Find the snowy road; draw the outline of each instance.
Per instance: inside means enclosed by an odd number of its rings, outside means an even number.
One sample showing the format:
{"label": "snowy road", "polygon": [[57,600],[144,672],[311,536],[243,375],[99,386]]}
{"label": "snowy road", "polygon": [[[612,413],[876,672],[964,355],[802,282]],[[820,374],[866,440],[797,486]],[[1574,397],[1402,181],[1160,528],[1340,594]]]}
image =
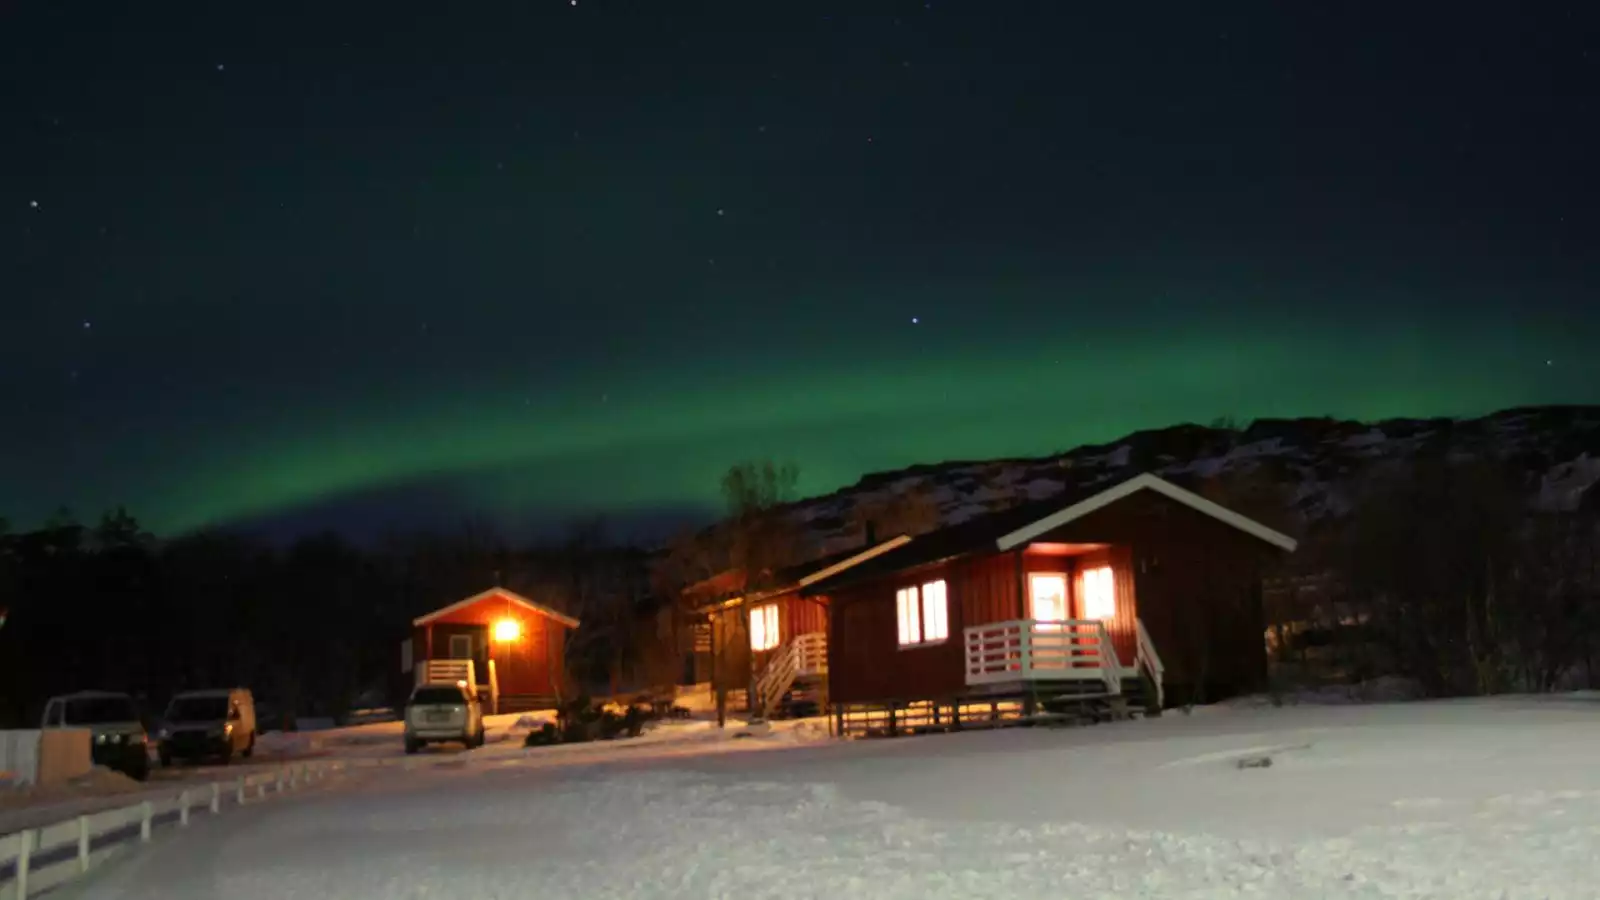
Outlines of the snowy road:
{"label": "snowy road", "polygon": [[[244,812],[112,867],[73,893],[94,900],[233,898],[529,898],[798,898],[870,895],[876,898],[1326,898],[1413,897],[1565,900],[1600,896],[1600,702],[1546,699],[1355,708],[1209,711],[1155,721],[1066,730],[1020,730],[696,756],[632,751],[560,766],[535,756],[495,758],[411,773],[365,776],[336,791]],[[1238,768],[1240,756],[1271,757],[1268,768]]]}

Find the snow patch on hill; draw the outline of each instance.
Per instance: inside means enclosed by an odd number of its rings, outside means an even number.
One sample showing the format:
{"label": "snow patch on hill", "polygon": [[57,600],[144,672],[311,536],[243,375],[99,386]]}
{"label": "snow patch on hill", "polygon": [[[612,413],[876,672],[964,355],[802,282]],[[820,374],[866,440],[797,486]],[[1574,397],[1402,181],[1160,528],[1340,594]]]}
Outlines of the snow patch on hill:
{"label": "snow patch on hill", "polygon": [[1571,510],[1600,490],[1600,407],[1543,407],[1509,410],[1475,419],[1396,419],[1373,423],[1327,419],[1259,420],[1240,430],[1189,425],[1136,433],[1105,445],[1088,446],[1044,457],[942,463],[865,476],[853,486],[797,503],[793,514],[809,529],[812,545],[827,553],[859,545],[863,538],[851,513],[916,491],[926,494],[938,508],[940,525],[956,524],[994,511],[1080,489],[1111,484],[1148,470],[1162,475],[1208,478],[1251,472],[1282,486],[1302,524],[1348,513],[1368,476],[1434,452],[1452,459],[1497,460],[1528,484],[1532,500],[1544,509]]}

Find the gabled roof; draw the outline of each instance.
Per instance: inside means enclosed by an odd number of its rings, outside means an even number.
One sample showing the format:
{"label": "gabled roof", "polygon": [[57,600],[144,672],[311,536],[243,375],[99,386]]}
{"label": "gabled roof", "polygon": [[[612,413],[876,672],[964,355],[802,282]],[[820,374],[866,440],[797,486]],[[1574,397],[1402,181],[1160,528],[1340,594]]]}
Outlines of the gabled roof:
{"label": "gabled roof", "polygon": [[1295,540],[1264,525],[1150,473],[1145,473],[1081,500],[1050,515],[1000,536],[996,541],[997,549],[1004,551],[1028,542],[1040,535],[1060,527],[1142,490],[1152,490],[1286,551],[1293,552],[1298,545]]}
{"label": "gabled roof", "polygon": [[492,597],[502,599],[529,611],[544,615],[559,623],[571,628],[577,628],[580,624],[578,620],[504,588],[492,588],[421,616],[413,620],[413,626],[422,626],[439,619],[451,613]]}
{"label": "gabled roof", "polygon": [[[776,579],[777,588],[760,592],[748,599],[756,600],[805,587],[840,574],[866,562],[904,546],[912,540],[908,535],[900,535],[866,548],[852,548],[782,570]],[[747,599],[744,594],[734,596],[699,606],[700,611],[738,606]]]}
{"label": "gabled roof", "polygon": [[1296,540],[1155,475],[1146,472],[1108,488],[1092,487],[981,516],[925,534],[906,545],[849,571],[810,583],[805,593],[823,593],[830,587],[906,570],[974,553],[1007,551],[1025,545],[1037,537],[1144,490],[1151,490],[1285,550],[1294,551]]}

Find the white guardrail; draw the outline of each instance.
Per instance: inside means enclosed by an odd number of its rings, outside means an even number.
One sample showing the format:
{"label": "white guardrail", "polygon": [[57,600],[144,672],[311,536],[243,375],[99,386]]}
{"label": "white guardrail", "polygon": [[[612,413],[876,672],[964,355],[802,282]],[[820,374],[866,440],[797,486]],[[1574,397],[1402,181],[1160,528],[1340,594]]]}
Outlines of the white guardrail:
{"label": "white guardrail", "polygon": [[155,831],[170,826],[187,829],[198,814],[209,815],[311,785],[343,770],[384,764],[390,761],[377,759],[301,763],[243,775],[230,780],[181,786],[171,796],[145,799],[135,804],[84,815],[43,826],[0,836],[0,900],[24,900],[78,878],[120,850],[150,842]]}

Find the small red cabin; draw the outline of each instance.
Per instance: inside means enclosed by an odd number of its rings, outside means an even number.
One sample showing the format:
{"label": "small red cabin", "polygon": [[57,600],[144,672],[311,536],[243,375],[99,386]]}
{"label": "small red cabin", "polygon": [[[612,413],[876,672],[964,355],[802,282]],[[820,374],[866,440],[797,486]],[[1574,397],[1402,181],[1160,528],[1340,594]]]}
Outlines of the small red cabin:
{"label": "small red cabin", "polygon": [[994,717],[1002,700],[1027,715],[1040,700],[1082,696],[1140,700],[1146,707],[1210,700],[1266,687],[1265,623],[1260,594],[1262,570],[1276,555],[1295,550],[1295,540],[1155,475],[1144,474],[1112,486],[996,513],[936,531],[801,589],[800,595],[829,597],[828,692],[839,731],[890,730],[913,719],[926,726],[959,726],[969,715]]}
{"label": "small red cabin", "polygon": [[826,705],[827,645],[829,599],[825,594],[802,593],[808,585],[839,574],[903,545],[911,539],[901,536],[866,547],[851,549],[781,571],[770,581],[777,587],[756,593],[745,592],[745,578],[737,571],[724,572],[684,590],[710,633],[704,644],[711,658],[712,680],[733,695],[738,706],[762,716],[805,708],[820,709]]}
{"label": "small red cabin", "polygon": [[402,671],[414,672],[417,684],[433,681],[467,681],[475,686],[490,712],[513,712],[554,707],[559,696],[570,696],[569,679],[564,667],[566,632],[579,626],[578,620],[504,588],[492,588],[414,619],[412,637],[402,644]]}

